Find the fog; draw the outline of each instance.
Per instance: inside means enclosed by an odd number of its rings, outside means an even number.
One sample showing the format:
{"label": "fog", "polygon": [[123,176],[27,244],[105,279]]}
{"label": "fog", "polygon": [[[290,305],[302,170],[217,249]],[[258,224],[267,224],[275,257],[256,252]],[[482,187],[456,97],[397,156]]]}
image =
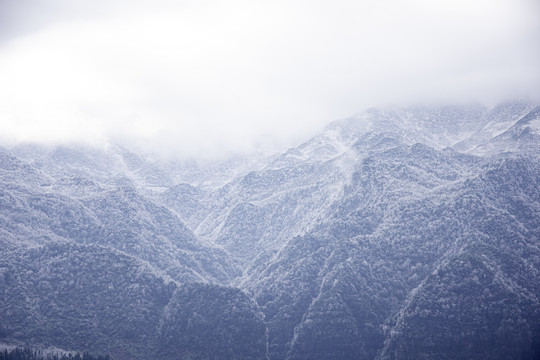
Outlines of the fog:
{"label": "fog", "polygon": [[489,105],[503,99],[525,97],[540,100],[540,5],[534,0],[427,1],[421,0],[354,1],[350,0],[324,1],[141,1],[1,0],[0,8],[0,139],[7,144],[22,141],[87,143],[128,142],[158,152],[181,156],[204,155],[209,156],[258,148],[286,147],[307,137],[332,120],[349,116],[371,106],[400,105],[440,102],[481,102]]}

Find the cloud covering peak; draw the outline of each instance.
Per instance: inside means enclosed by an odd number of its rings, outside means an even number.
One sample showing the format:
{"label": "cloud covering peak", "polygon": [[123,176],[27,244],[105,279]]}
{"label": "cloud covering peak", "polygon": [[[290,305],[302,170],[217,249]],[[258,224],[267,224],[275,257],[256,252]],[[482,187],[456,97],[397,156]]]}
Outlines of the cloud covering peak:
{"label": "cloud covering peak", "polygon": [[271,140],[283,146],[313,132],[331,120],[348,116],[368,106],[384,103],[405,103],[417,101],[472,101],[493,102],[510,97],[540,97],[540,34],[539,5],[532,0],[428,1],[296,1],[124,1],[73,2],[66,0],[21,1],[1,2],[0,14],[10,20],[3,22],[0,40],[0,133],[7,140],[101,142],[109,140],[134,141],[186,155],[248,149],[260,142]]}

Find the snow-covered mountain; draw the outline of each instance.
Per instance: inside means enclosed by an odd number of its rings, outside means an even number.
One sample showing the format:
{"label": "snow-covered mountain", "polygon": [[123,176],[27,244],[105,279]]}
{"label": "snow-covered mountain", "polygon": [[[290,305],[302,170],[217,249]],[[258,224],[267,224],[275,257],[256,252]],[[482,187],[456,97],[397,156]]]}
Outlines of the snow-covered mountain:
{"label": "snow-covered mountain", "polygon": [[540,355],[540,107],[531,102],[509,101],[491,108],[469,105],[373,109],[329,124],[315,137],[283,153],[270,156],[237,157],[225,162],[165,161],[117,146],[101,149],[24,145],[0,150],[0,283],[4,290],[0,303],[0,341],[9,344],[51,345],[67,349],[111,353],[114,359],[180,358],[301,359],[486,359],[532,359]]}

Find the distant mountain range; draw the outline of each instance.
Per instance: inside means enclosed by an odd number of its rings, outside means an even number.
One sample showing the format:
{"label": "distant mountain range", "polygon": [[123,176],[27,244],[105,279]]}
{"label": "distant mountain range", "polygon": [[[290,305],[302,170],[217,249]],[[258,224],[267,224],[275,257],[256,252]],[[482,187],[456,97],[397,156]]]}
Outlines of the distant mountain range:
{"label": "distant mountain range", "polygon": [[118,146],[101,149],[78,146],[51,146],[24,144],[0,150],[0,343],[7,347],[21,345],[108,354],[115,359],[533,359],[540,358],[540,106],[526,101],[508,101],[491,108],[475,105],[373,109],[329,124],[317,136],[283,153],[270,156],[237,156],[224,161],[162,160]]}

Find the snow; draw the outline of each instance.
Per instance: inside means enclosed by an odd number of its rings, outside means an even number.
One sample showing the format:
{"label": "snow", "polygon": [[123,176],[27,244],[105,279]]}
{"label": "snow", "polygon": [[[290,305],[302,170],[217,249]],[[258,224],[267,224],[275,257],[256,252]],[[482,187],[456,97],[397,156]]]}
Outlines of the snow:
{"label": "snow", "polygon": [[536,118],[530,122],[528,126],[534,134],[539,135],[540,135],[540,118]]}

